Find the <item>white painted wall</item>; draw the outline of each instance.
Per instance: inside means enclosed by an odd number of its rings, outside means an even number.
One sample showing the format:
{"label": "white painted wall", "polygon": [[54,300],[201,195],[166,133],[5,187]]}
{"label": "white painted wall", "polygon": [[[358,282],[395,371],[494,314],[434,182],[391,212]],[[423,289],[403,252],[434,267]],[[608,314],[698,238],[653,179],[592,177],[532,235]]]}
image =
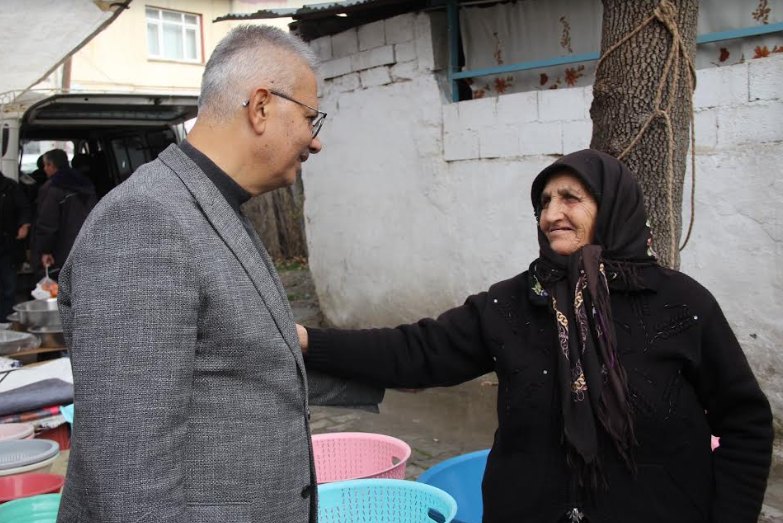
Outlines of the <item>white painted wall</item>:
{"label": "white painted wall", "polygon": [[[311,266],[323,311],[334,324],[348,327],[390,325],[436,314],[463,301],[469,295],[526,269],[537,254],[535,224],[528,194],[533,177],[559,155],[589,146],[592,125],[588,115],[593,92],[590,87],[514,94],[453,104],[445,100],[438,71],[446,55],[432,36],[442,34],[439,20],[424,14],[409,14],[312,42],[313,47],[325,61],[321,103],[330,115],[322,132],[324,151],[307,162],[304,175],[306,223]],[[699,71],[695,98],[697,155],[697,211],[694,235],[682,258],[682,269],[709,288],[721,303],[773,405],[777,420],[783,419],[783,384],[775,363],[780,360],[783,337],[783,264],[783,178],[780,167],[783,151],[783,57],[771,57],[739,65]],[[686,192],[685,223],[690,211]]]}

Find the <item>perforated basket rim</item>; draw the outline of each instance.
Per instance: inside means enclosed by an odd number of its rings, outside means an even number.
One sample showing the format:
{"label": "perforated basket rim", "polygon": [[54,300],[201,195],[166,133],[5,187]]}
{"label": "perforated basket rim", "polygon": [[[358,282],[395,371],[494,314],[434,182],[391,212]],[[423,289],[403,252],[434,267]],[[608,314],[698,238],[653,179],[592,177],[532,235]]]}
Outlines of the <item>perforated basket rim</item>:
{"label": "perforated basket rim", "polygon": [[[376,472],[372,475],[379,475],[387,473],[397,468],[406,464],[412,453],[411,447],[404,441],[395,437],[382,434],[359,432],[341,432],[337,433],[325,433],[312,436],[313,444],[318,441],[339,440],[361,440],[359,439],[379,440],[394,444],[400,447],[403,451],[403,455],[398,463]],[[347,478],[343,481],[353,481],[362,480],[361,476],[356,478]]]}
{"label": "perforated basket rim", "polygon": [[341,481],[318,485],[319,497],[332,491],[347,488],[374,487],[397,487],[406,488],[412,490],[421,490],[435,496],[440,496],[444,498],[450,510],[450,514],[444,514],[446,521],[452,521],[456,516],[458,508],[456,501],[450,494],[443,490],[430,485],[407,480],[389,479],[357,479],[353,480]]}

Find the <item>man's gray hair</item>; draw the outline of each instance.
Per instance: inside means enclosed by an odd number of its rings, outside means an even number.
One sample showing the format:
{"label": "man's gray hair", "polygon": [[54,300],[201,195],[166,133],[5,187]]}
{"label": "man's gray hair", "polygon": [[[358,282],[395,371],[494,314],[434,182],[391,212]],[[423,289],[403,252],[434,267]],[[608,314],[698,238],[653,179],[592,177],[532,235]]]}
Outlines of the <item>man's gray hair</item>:
{"label": "man's gray hair", "polygon": [[301,62],[315,71],[318,64],[316,56],[306,43],[296,36],[275,27],[262,25],[241,25],[230,31],[217,45],[207,63],[203,74],[199,103],[199,116],[214,121],[224,121],[230,119],[250,95],[252,89],[264,84],[279,91],[290,94],[297,83],[297,61],[291,57],[299,58]]}

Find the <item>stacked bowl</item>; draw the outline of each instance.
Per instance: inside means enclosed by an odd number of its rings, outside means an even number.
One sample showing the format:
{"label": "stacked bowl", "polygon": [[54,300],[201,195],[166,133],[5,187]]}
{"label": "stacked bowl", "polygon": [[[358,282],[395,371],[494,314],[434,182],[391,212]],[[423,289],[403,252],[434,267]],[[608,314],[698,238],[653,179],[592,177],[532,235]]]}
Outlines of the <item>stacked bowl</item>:
{"label": "stacked bowl", "polygon": [[38,345],[43,348],[66,348],[56,297],[51,299],[33,300],[14,305],[15,315],[15,321],[21,330],[27,331],[27,335],[31,336],[38,341]]}
{"label": "stacked bowl", "polygon": [[56,474],[33,473],[31,474],[20,474],[0,477],[0,507],[5,503],[11,501],[43,494],[59,493],[64,484],[64,476]]}
{"label": "stacked bowl", "polygon": [[33,472],[42,473],[48,472],[59,455],[59,446],[55,441],[40,439],[14,440],[0,442],[0,477]]}
{"label": "stacked bowl", "polygon": [[[4,426],[0,425],[0,431],[5,439],[0,441],[0,523],[41,523],[50,521],[54,523],[58,507],[54,506],[53,517],[49,518],[52,508],[52,498],[41,496],[59,493],[65,483],[62,475],[48,473],[59,454],[59,445],[53,441],[30,439],[33,435],[32,428],[29,424],[9,424]],[[27,501],[35,498],[41,498],[36,501]],[[9,439],[14,435],[18,439]]]}
{"label": "stacked bowl", "polygon": [[34,430],[33,425],[26,423],[9,423],[5,424],[0,424],[0,442],[18,440],[29,440],[34,438]]}

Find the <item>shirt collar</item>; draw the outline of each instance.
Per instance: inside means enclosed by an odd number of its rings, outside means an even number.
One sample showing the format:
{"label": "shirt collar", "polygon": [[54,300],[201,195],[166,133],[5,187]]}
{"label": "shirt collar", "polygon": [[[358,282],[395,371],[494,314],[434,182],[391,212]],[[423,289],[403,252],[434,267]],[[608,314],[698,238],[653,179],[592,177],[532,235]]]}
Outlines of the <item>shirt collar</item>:
{"label": "shirt collar", "polygon": [[218,189],[235,212],[239,215],[241,215],[240,206],[246,202],[251,198],[251,194],[244,189],[209,158],[186,140],[183,140],[179,146],[182,151],[199,167]]}

